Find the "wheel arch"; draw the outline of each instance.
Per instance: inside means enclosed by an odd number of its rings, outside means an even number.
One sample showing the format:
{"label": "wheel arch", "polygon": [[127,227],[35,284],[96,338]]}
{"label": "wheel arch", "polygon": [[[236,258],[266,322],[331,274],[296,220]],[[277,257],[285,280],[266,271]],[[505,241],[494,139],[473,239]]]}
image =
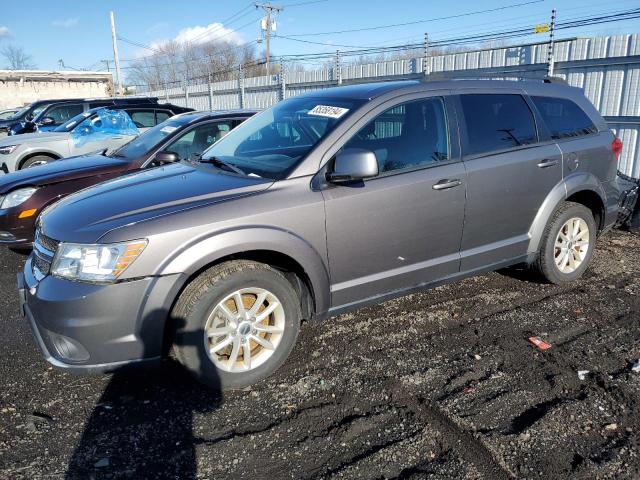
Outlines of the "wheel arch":
{"label": "wheel arch", "polygon": [[48,151],[33,151],[35,152],[30,152],[19,159],[16,166],[16,171],[22,169],[25,162],[30,159],[37,156],[45,156],[50,158],[54,160],[58,160],[62,158],[61,156],[54,152]]}
{"label": "wheel arch", "polygon": [[161,264],[156,274],[163,275],[182,273],[183,283],[180,288],[180,293],[190,282],[207,269],[215,265],[232,260],[251,260],[267,264],[284,272],[294,288],[300,294],[302,311],[308,321],[324,317],[330,306],[330,292],[328,271],[320,253],[307,242],[293,233],[273,228],[247,228],[220,233],[193,241],[188,245],[182,247]]}
{"label": "wheel arch", "polygon": [[544,231],[548,222],[559,205],[566,201],[571,201],[582,204],[591,210],[594,215],[599,231],[601,230],[604,221],[605,201],[606,196],[598,179],[595,175],[585,172],[578,172],[564,178],[564,180],[555,186],[547,196],[534,219],[529,232],[530,241],[528,248],[528,255],[534,255],[538,252]]}

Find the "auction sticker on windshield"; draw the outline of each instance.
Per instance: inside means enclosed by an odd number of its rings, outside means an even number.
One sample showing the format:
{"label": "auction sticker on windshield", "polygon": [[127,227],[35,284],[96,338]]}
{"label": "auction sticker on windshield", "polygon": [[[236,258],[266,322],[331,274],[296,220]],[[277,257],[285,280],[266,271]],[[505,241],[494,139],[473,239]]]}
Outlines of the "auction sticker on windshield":
{"label": "auction sticker on windshield", "polygon": [[169,134],[175,131],[179,127],[170,126],[166,126],[161,129],[161,132]]}
{"label": "auction sticker on windshield", "polygon": [[340,118],[350,110],[345,108],[339,107],[322,105],[318,105],[308,112],[309,115],[319,116],[337,119]]}

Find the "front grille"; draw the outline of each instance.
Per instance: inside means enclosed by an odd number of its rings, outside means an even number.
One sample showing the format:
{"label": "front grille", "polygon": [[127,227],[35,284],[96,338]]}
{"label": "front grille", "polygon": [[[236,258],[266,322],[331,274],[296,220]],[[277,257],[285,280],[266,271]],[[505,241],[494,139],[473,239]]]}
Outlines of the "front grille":
{"label": "front grille", "polygon": [[48,258],[46,257],[36,250],[34,250],[34,254],[32,260],[32,266],[34,270],[34,275],[39,276],[45,276],[49,274],[51,268],[52,258]]}
{"label": "front grille", "polygon": [[33,273],[36,279],[40,279],[49,274],[50,272],[53,259],[59,244],[59,242],[42,234],[39,228],[36,231],[32,259],[32,267]]}
{"label": "front grille", "polygon": [[59,242],[46,236],[41,233],[40,228],[36,232],[35,242],[37,243],[46,250],[54,254],[58,248]]}

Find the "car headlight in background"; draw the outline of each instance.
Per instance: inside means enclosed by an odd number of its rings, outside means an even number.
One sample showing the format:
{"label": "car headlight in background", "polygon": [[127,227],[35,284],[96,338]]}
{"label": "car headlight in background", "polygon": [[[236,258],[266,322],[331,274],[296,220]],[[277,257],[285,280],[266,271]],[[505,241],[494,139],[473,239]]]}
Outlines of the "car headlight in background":
{"label": "car headlight in background", "polygon": [[66,279],[93,282],[114,282],[135,260],[147,246],[147,239],[123,243],[99,245],[89,245],[60,243],[52,265],[51,271],[52,275]]}
{"label": "car headlight in background", "polygon": [[4,154],[7,155],[12,153],[21,145],[17,144],[16,145],[0,146],[0,154]]}
{"label": "car headlight in background", "polygon": [[33,187],[28,187],[15,190],[7,194],[2,201],[0,205],[0,209],[5,209],[15,207],[25,202],[35,193],[37,189]]}

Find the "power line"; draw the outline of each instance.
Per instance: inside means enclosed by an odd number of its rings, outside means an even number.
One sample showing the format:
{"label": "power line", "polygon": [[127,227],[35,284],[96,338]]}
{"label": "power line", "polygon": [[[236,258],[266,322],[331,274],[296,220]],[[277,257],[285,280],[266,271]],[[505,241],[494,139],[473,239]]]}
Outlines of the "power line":
{"label": "power line", "polygon": [[381,25],[370,27],[365,27],[353,29],[309,33],[291,34],[288,36],[293,37],[300,37],[324,35],[340,34],[376,30],[427,23],[444,20],[458,18],[475,15],[494,12],[517,7],[545,2],[542,0],[530,0],[530,1],[514,4],[488,9],[474,11],[458,14],[413,21],[393,24]]}
{"label": "power line", "polygon": [[[481,32],[476,34],[454,37],[444,38],[437,40],[430,40],[430,47],[443,47],[461,45],[486,41],[502,40],[528,36],[534,34],[530,25],[525,27],[502,30]],[[584,16],[578,16],[556,24],[555,30],[567,30],[587,26],[630,20],[640,18],[640,8],[614,12],[606,15]],[[340,55],[344,57],[360,56],[423,49],[424,43],[417,43],[380,47],[371,47],[340,51]],[[335,58],[335,53],[323,52],[318,53],[283,55],[272,58],[276,61],[284,62],[319,63],[322,59],[331,60]],[[236,71],[240,68],[248,68],[261,65],[266,62],[248,62],[225,70],[215,72],[216,75],[228,73]],[[188,78],[189,81],[207,78],[202,76]],[[192,59],[191,61],[198,61],[203,59]],[[182,82],[176,81],[169,83],[173,84]]]}

